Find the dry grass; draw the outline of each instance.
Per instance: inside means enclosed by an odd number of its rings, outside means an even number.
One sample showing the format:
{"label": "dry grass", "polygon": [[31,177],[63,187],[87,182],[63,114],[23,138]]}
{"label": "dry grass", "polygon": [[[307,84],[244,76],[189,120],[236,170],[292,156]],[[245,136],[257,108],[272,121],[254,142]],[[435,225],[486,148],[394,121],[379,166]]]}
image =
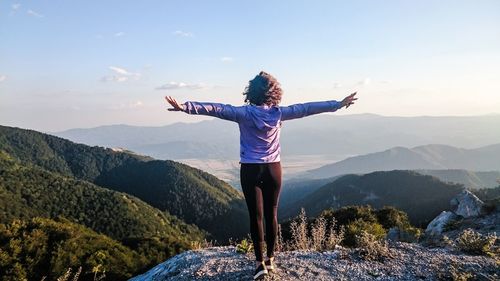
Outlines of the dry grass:
{"label": "dry grass", "polygon": [[194,250],[199,250],[214,246],[214,242],[212,240],[208,241],[205,239],[202,241],[191,241],[191,249]]}
{"label": "dry grass", "polygon": [[292,238],[288,248],[292,250],[306,250],[310,249],[311,242],[308,233],[307,229],[308,225],[307,219],[304,208],[302,208],[300,213],[296,219],[291,222],[290,227],[291,234]]}
{"label": "dry grass", "polygon": [[287,250],[304,250],[325,251],[334,250],[336,245],[340,244],[344,237],[345,229],[343,226],[336,230],[337,221],[333,216],[330,222],[323,216],[318,216],[312,224],[308,223],[307,217],[304,209],[302,207],[300,214],[290,223],[291,240],[284,248]]}

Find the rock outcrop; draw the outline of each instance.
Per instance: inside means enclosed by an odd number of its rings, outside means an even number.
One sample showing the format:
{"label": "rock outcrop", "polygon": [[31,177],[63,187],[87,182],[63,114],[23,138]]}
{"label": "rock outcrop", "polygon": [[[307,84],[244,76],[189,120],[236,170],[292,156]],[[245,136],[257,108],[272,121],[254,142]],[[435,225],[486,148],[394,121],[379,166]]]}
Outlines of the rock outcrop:
{"label": "rock outcrop", "polygon": [[450,204],[453,210],[454,211],[443,211],[430,222],[427,227],[425,231],[426,235],[433,236],[438,236],[442,234],[445,230],[445,226],[449,223],[454,220],[465,218],[471,218],[476,217],[482,214],[481,211],[484,204],[479,198],[468,190],[463,190],[462,192],[450,200]]}
{"label": "rock outcrop", "polygon": [[442,234],[445,229],[446,224],[447,224],[452,220],[457,218],[456,214],[450,211],[443,211],[429,223],[425,231],[426,235],[436,236]]}
{"label": "rock outcrop", "polygon": [[481,214],[481,210],[484,203],[475,195],[468,190],[464,190],[449,202],[455,208],[454,213],[461,216],[465,218],[477,216]]}
{"label": "rock outcrop", "polygon": [[[475,280],[499,280],[500,274],[498,267],[492,258],[481,256],[473,256],[456,253],[445,248],[427,248],[416,243],[395,242],[390,245],[392,257],[382,262],[376,261],[366,261],[358,257],[353,249],[339,247],[339,250],[325,252],[303,251],[277,252],[275,256],[277,267],[276,272],[268,276],[265,280],[412,280],[449,280],[454,272],[469,272],[480,278]],[[254,268],[254,260],[253,253],[243,254],[236,252],[235,246],[224,246],[188,251],[180,254],[155,267],[144,274],[131,279],[131,281],[158,281],[171,280],[175,281],[200,280],[251,280]]]}

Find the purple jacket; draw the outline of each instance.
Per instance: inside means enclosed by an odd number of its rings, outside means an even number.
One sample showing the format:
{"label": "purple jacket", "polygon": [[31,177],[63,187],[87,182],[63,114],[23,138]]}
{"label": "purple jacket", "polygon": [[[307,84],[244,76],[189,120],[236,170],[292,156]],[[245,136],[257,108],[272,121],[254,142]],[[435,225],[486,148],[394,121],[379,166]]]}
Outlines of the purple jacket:
{"label": "purple jacket", "polygon": [[280,161],[280,133],[282,121],[294,119],[325,112],[333,112],[342,107],[340,102],[332,100],[330,101],[311,102],[286,106],[270,106],[264,105],[260,106],[252,105],[235,106],[227,104],[204,102],[200,102],[188,101],[184,103],[184,111],[189,114],[196,114],[213,116],[219,118],[236,122],[239,124],[240,136],[240,163],[268,163]]}

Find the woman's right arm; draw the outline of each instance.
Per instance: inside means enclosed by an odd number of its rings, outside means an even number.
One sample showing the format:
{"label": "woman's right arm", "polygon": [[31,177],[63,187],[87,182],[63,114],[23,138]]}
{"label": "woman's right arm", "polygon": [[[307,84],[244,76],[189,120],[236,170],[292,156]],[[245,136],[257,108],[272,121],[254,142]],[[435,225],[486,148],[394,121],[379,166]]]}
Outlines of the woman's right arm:
{"label": "woman's right arm", "polygon": [[210,102],[202,102],[188,101],[183,104],[183,111],[189,114],[206,115],[213,116],[222,119],[238,122],[243,113],[243,107],[236,107],[229,104],[216,103]]}
{"label": "woman's right arm", "polygon": [[165,96],[166,100],[171,104],[173,108],[168,110],[173,111],[182,111],[189,114],[206,115],[216,117],[221,119],[233,121],[237,122],[243,118],[241,118],[244,113],[243,107],[236,107],[229,104],[216,103],[210,102],[204,102],[188,101],[184,103],[179,103],[173,98],[169,96]]}

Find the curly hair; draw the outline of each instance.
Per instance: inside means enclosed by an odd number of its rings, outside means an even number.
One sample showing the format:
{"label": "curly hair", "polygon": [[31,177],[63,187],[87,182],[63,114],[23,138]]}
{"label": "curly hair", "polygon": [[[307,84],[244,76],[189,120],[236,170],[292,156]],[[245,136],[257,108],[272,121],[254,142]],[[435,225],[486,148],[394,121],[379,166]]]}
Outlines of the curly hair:
{"label": "curly hair", "polygon": [[261,71],[254,79],[250,80],[248,85],[243,93],[246,96],[244,101],[248,104],[261,105],[265,104],[269,106],[277,106],[281,102],[282,92],[281,86],[277,79],[268,73]]}

